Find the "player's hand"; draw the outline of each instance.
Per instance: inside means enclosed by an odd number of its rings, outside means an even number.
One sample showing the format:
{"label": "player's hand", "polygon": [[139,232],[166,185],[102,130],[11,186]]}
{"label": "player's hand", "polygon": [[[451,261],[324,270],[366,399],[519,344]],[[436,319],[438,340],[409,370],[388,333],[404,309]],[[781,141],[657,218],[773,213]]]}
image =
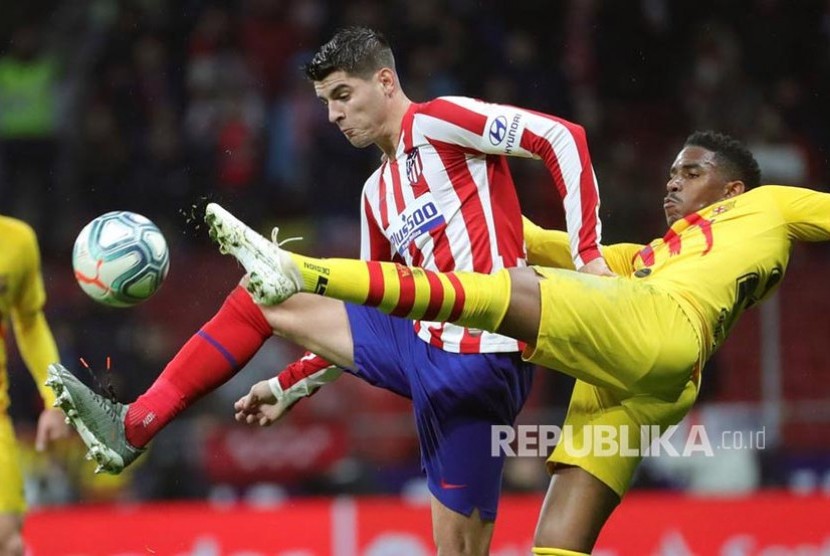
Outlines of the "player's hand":
{"label": "player's hand", "polygon": [[602,257],[598,257],[580,268],[579,272],[591,274],[599,276],[608,276],[612,277],[617,275],[611,271]]}
{"label": "player's hand", "polygon": [[70,427],[65,421],[65,416],[61,410],[57,408],[47,408],[42,411],[39,417],[37,427],[35,443],[35,447],[38,452],[44,451],[50,442],[56,440],[68,437],[70,431]]}
{"label": "player's hand", "polygon": [[268,384],[267,379],[253,385],[249,392],[234,403],[235,417],[237,421],[249,424],[256,424],[263,427],[271,425],[283,417],[294,404],[288,404],[283,400],[277,400]]}

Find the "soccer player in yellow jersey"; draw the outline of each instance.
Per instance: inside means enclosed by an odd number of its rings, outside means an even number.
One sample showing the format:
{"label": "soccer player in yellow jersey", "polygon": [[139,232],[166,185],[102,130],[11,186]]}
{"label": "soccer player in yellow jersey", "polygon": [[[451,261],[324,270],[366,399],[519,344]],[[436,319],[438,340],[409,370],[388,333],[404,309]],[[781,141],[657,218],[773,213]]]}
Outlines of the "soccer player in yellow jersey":
{"label": "soccer player in yellow jersey", "polygon": [[[570,452],[560,442],[548,462],[553,475],[535,534],[535,554],[574,555],[590,553],[601,529],[627,489],[641,457],[639,430],[642,426],[665,428],[680,421],[695,401],[700,381],[700,369],[724,340],[743,311],[767,297],[782,280],[793,242],[830,240],[830,194],[794,187],[769,185],[761,187],[759,165],[745,147],[728,136],[706,131],[690,135],[671,167],[663,204],[669,229],[664,236],[646,245],[620,244],[604,248],[603,254],[615,277],[584,275],[568,269],[567,239],[560,232],[546,231],[526,222],[525,236],[530,263],[547,265],[501,271],[491,275],[471,273],[438,273],[387,263],[334,259],[313,259],[285,251],[257,234],[216,205],[208,205],[207,220],[223,252],[233,254],[249,272],[248,288],[260,304],[275,304],[299,292],[311,292],[359,304],[369,304],[403,317],[418,319],[428,310],[436,319],[505,334],[528,343],[524,358],[578,379],[565,422],[574,432]],[[629,430],[626,453],[599,457],[578,449],[588,442],[586,425],[610,425],[620,431]]]}
{"label": "soccer player in yellow jersey", "polygon": [[37,239],[31,227],[16,219],[0,216],[0,555],[22,555],[24,551],[21,532],[25,503],[22,471],[20,467],[14,431],[7,410],[10,404],[6,368],[5,340],[7,327],[11,323],[19,350],[37,385],[45,406],[39,418],[36,435],[36,449],[43,450],[51,440],[68,436],[68,429],[61,410],[51,408],[55,398],[51,390],[45,386],[47,366],[58,361],[58,353],[53,336],[43,313],[45,298]]}

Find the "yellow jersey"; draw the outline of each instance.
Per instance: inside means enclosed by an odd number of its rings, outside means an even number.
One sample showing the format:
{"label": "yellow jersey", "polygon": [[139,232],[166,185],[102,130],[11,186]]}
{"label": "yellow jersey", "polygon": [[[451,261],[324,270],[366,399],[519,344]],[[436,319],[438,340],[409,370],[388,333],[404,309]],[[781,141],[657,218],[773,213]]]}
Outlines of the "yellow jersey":
{"label": "yellow jersey", "polygon": [[[748,308],[769,296],[779,285],[787,266],[794,241],[830,241],[830,194],[797,187],[766,185],[716,203],[676,221],[662,238],[654,240],[647,245],[619,244],[603,248],[603,255],[612,271],[623,277],[647,281],[671,295],[690,318],[701,340],[702,360],[707,360],[723,342],[740,315]],[[567,237],[537,227],[525,220],[525,234],[529,263],[569,267],[561,251],[567,248]]]}
{"label": "yellow jersey", "polygon": [[35,381],[47,408],[51,406],[55,396],[45,384],[47,364],[59,361],[56,346],[43,314],[43,307],[46,299],[40,264],[40,255],[36,236],[32,228],[23,222],[12,218],[0,216],[0,411],[5,411],[9,405],[6,342],[9,325],[13,327],[18,347]]}

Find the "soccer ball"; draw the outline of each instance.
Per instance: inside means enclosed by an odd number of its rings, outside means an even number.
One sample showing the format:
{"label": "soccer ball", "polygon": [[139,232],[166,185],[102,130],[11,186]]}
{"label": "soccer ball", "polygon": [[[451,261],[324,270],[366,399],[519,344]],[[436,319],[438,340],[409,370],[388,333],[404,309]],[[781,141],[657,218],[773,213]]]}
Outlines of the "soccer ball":
{"label": "soccer ball", "polygon": [[89,222],[81,231],[74,244],[72,260],[75,277],[83,291],[96,301],[113,307],[127,307],[135,305],[147,299],[157,291],[166,277],[169,267],[169,253],[165,239],[156,225],[144,216],[129,211],[114,211],[102,215]]}

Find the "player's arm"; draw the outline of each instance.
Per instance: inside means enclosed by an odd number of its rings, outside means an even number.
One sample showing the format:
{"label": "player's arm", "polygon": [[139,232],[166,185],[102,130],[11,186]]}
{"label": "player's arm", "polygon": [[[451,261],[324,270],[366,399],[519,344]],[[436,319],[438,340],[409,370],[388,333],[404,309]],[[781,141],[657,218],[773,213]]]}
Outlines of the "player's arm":
{"label": "player's arm", "polygon": [[570,248],[569,239],[567,233],[557,230],[547,230],[537,225],[523,215],[523,233],[527,251],[528,264],[557,268],[574,269]]}
{"label": "player's arm", "polygon": [[[567,234],[561,231],[544,229],[523,216],[523,231],[527,252],[529,264],[558,268],[574,269],[569,242]],[[601,246],[601,252],[610,269],[616,274],[623,276],[631,274],[634,270],[632,263],[634,257],[644,246],[636,244],[621,243],[608,246]]]}
{"label": "player's arm", "polygon": [[335,380],[341,376],[342,370],[326,360],[310,352],[306,352],[302,358],[290,364],[275,377],[255,384],[248,393],[234,404],[236,421],[267,426],[282,418],[300,399],[313,395],[324,385]]}
{"label": "player's arm", "polygon": [[18,348],[25,363],[37,385],[45,407],[50,408],[55,400],[54,394],[45,384],[47,366],[60,361],[55,341],[42,309],[32,312],[24,312],[16,311],[12,313],[12,322]]}
{"label": "player's arm", "polygon": [[25,236],[25,245],[24,254],[19,261],[24,267],[20,289],[11,311],[11,319],[17,346],[26,365],[36,384],[44,405],[38,424],[36,447],[40,450],[44,449],[49,440],[66,436],[68,431],[60,410],[54,409],[55,395],[45,384],[47,367],[53,363],[59,362],[59,355],[55,340],[44,314],[45,293],[40,266],[40,256],[35,233],[28,227]]}
{"label": "player's arm", "polygon": [[581,126],[556,117],[510,106],[487,103],[464,97],[442,97],[424,105],[419,115],[419,124],[431,140],[455,145],[485,154],[517,156],[542,160],[548,169],[563,202],[570,245],[574,266],[578,269],[600,257],[601,225],[598,214],[599,202],[597,182],[591,162],[585,131]]}
{"label": "player's arm", "polygon": [[764,186],[774,196],[783,216],[790,235],[793,239],[804,241],[825,241],[830,240],[830,194],[805,188],[782,186]]}
{"label": "player's arm", "polygon": [[23,268],[20,289],[12,307],[11,316],[15,337],[20,353],[36,384],[46,407],[51,407],[55,399],[54,393],[45,384],[47,366],[59,361],[57,346],[43,312],[46,297],[41,273],[39,250],[34,232],[28,226],[24,237],[25,248],[19,262]]}

